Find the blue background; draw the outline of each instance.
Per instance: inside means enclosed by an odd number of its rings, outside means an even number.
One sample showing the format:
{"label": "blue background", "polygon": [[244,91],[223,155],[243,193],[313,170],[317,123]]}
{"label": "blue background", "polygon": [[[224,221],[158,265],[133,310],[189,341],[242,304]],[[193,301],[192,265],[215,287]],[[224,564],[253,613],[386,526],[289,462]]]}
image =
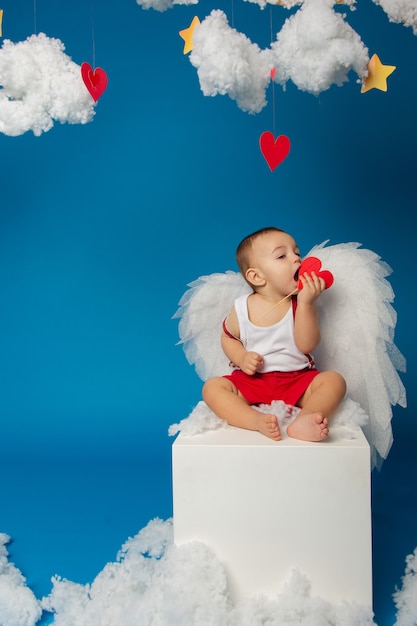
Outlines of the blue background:
{"label": "blue background", "polygon": [[[234,14],[234,26],[264,48],[270,44],[270,11],[245,2],[176,7],[163,13],[142,10],[133,0],[118,2],[3,0],[3,36],[17,42],[36,31],[62,40],[75,63],[92,62],[94,32],[95,64],[107,70],[109,86],[97,104],[94,122],[85,125],[58,125],[41,136],[1,137],[0,202],[0,468],[2,480],[0,531],[11,535],[10,558],[20,568],[37,597],[49,594],[54,573],[84,585],[115,557],[123,542],[156,516],[166,518],[172,515],[169,425],[185,418],[200,399],[201,383],[178,345],[177,321],[171,318],[188,283],[201,275],[235,268],[234,249],[242,237],[263,225],[277,225],[294,234],[304,254],[316,243],[357,241],[378,253],[394,269],[391,277],[398,316],[396,344],[407,359],[407,374],[402,376],[408,392],[408,409],[394,409],[394,446],[380,473],[373,474],[374,583],[376,620],[379,626],[392,626],[396,615],[391,596],[404,572],[405,558],[417,545],[416,390],[414,252],[417,187],[415,177],[417,39],[410,28],[390,23],[385,13],[370,1],[362,0],[346,19],[384,64],[398,66],[388,80],[388,93],[374,90],[362,95],[354,75],[343,88],[333,87],[316,98],[288,84],[285,91],[275,86],[275,111],[268,91],[269,105],[257,116],[245,114],[227,97],[204,98],[178,33],[197,15],[202,19],[215,7]],[[272,174],[258,148],[260,134],[267,130],[290,137],[291,154]],[[278,31],[289,12],[273,6],[274,29]]]}

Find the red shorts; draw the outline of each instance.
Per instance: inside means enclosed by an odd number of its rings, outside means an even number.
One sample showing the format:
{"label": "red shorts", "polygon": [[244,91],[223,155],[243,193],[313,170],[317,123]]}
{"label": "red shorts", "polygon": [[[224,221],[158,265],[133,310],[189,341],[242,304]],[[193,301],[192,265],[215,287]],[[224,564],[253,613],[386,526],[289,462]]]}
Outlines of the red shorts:
{"label": "red shorts", "polygon": [[259,404],[270,404],[275,400],[281,400],[287,404],[295,406],[315,376],[317,376],[320,372],[314,368],[307,368],[299,371],[256,373],[253,375],[249,375],[238,369],[233,371],[232,374],[223,376],[232,382],[240,392],[247,402],[252,405]]}

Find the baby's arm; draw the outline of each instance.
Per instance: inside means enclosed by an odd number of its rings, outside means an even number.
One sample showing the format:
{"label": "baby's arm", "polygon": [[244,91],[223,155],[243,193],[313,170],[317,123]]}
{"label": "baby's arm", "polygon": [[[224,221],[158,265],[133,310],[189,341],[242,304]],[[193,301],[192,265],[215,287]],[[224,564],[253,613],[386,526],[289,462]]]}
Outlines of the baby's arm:
{"label": "baby's arm", "polygon": [[240,334],[237,316],[234,307],[227,319],[227,329],[231,336],[223,332],[221,338],[221,343],[223,350],[230,361],[248,375],[252,375],[263,365],[263,357],[256,352],[248,351],[245,349],[239,338]]}
{"label": "baby's arm", "polygon": [[300,277],[304,287],[299,291],[297,298],[297,305],[294,323],[294,338],[298,349],[304,353],[308,353],[314,350],[320,341],[320,332],[318,311],[314,302],[326,288],[324,280],[312,272],[311,276],[305,274]]}

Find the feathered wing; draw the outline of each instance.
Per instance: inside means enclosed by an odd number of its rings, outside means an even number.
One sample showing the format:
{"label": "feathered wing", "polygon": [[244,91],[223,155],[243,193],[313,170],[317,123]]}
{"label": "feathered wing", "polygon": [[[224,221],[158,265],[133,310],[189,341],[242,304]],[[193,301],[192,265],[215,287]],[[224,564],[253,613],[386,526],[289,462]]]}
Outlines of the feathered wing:
{"label": "feathered wing", "polygon": [[240,273],[229,271],[223,273],[216,273],[201,277],[188,285],[189,289],[184,294],[179,302],[179,308],[173,318],[180,318],[179,325],[180,344],[182,344],[188,362],[194,366],[199,377],[204,381],[213,376],[220,376],[230,372],[229,362],[222,350],[220,340],[223,320],[228,316],[236,298],[245,293],[249,293],[250,289]]}
{"label": "feathered wing", "polygon": [[318,302],[322,340],[314,354],[318,369],[331,369],[339,371],[347,380],[348,396],[358,403],[369,416],[369,420],[363,429],[372,449],[372,467],[379,467],[387,457],[393,441],[391,423],[393,405],[406,406],[406,391],[397,371],[405,371],[405,359],[394,343],[394,333],[396,322],[396,313],[391,304],[395,298],[392,288],[386,277],[393,271],[378,255],[370,250],[361,248],[359,243],[346,243],[329,246],[320,245],[313,248],[308,254],[321,260],[323,269],[329,269],[334,277],[334,284],[322,294]]}

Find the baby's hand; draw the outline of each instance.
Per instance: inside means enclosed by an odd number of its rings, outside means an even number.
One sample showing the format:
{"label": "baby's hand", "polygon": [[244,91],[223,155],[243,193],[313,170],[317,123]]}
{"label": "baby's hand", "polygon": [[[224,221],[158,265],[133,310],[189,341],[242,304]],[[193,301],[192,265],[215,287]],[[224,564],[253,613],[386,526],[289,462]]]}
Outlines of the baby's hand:
{"label": "baby's hand", "polygon": [[247,351],[244,355],[242,361],[240,365],[240,369],[245,373],[249,375],[254,375],[259,368],[263,365],[263,357],[259,354],[255,352]]}
{"label": "baby's hand", "polygon": [[299,278],[302,283],[303,287],[298,293],[297,298],[298,303],[311,304],[315,301],[326,288],[326,284],[323,278],[319,277],[314,271],[310,275],[306,273],[299,277]]}

